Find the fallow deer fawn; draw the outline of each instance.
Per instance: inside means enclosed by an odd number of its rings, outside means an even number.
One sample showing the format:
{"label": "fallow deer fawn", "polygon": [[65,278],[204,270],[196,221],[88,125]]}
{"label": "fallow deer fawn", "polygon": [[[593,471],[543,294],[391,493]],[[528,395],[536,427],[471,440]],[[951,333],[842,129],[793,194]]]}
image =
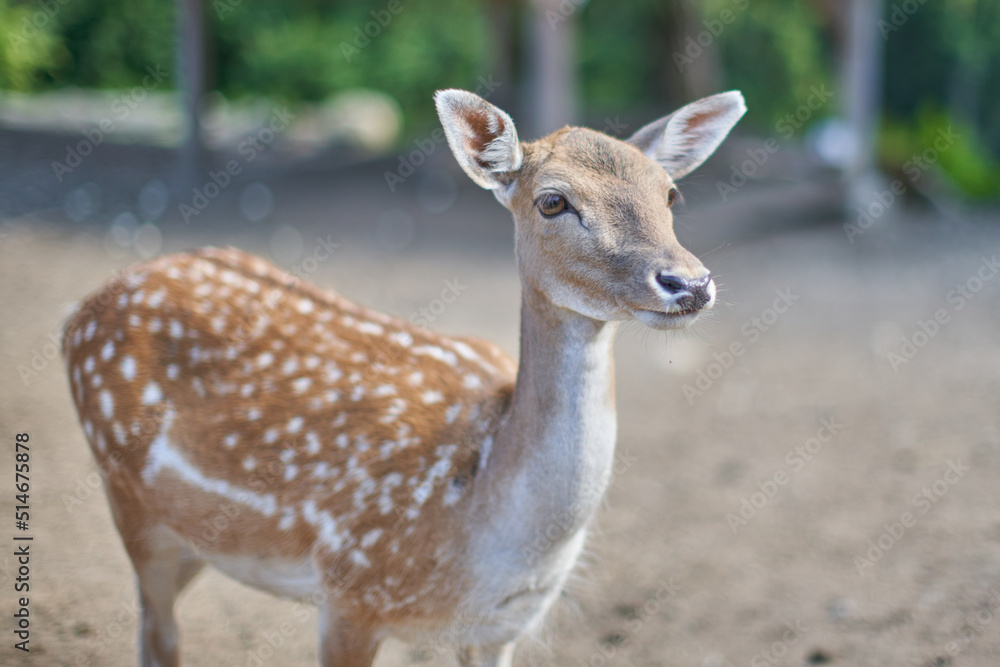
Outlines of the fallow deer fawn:
{"label": "fallow deer fawn", "polygon": [[[444,90],[434,100],[450,146],[464,171],[514,213],[517,264],[523,288],[519,365],[486,341],[446,337],[369,310],[297,279],[258,258],[233,249],[204,249],[141,262],[83,303],[65,326],[64,347],[75,405],[91,448],[103,470],[112,513],[137,574],[142,607],[141,665],[178,665],[174,599],[207,562],[242,582],[280,596],[316,601],[320,610],[320,662],[327,667],[371,665],[380,639],[392,635],[412,640],[452,637],[462,665],[511,665],[515,641],[538,624],[559,593],[583,546],[588,522],[610,479],[616,437],[612,349],[617,322],[635,319],[655,329],[684,328],[714,304],[715,288],[706,268],[675,239],[670,208],[677,193],[673,182],[707,159],[746,110],[739,92],[723,93],[692,103],[621,141],[588,129],[567,127],[533,143],[520,143],[510,116],[467,91]],[[538,534],[551,538],[554,518],[560,516],[559,533],[538,549]]]}

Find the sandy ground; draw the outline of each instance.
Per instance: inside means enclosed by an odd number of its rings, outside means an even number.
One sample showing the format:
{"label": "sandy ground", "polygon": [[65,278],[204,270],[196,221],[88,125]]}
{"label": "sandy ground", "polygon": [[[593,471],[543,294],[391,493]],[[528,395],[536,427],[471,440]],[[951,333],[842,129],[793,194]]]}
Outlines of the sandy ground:
{"label": "sandy ground", "polygon": [[[1000,254],[1000,229],[995,214],[969,213],[957,224],[902,210],[849,243],[839,223],[792,227],[783,232],[741,234],[741,201],[736,206],[682,211],[678,235],[712,267],[723,288],[715,314],[691,333],[669,336],[625,326],[617,343],[620,460],[606,506],[597,517],[588,555],[545,630],[518,651],[518,665],[605,665],[1000,665],[1000,278],[987,260]],[[0,226],[0,438],[3,464],[0,578],[2,665],[136,665],[137,609],[133,578],[69,397],[65,373],[50,341],[70,304],[138,256],[109,256],[98,224],[70,227],[57,211]],[[327,232],[342,246],[312,274],[316,282],[404,318],[435,301],[450,279],[466,289],[432,324],[436,329],[487,336],[516,353],[518,286],[505,216],[487,194],[464,188],[442,223],[426,211],[415,214],[414,240],[401,251],[371,222],[386,206],[384,194],[333,206],[315,198],[307,205],[293,183],[284,185],[273,215],[263,223],[186,227],[164,223],[165,251],[207,243],[231,243],[266,255],[270,230],[282,220],[298,226],[307,256]],[[185,665],[315,665],[315,614],[206,571],[178,603]],[[24,430],[31,435],[31,654],[13,650],[13,437]],[[391,642],[379,653],[378,666],[455,664],[420,648]],[[378,171],[344,178],[342,192],[356,179],[378,179]],[[888,353],[913,356],[894,365]],[[234,205],[220,201],[220,219]]]}

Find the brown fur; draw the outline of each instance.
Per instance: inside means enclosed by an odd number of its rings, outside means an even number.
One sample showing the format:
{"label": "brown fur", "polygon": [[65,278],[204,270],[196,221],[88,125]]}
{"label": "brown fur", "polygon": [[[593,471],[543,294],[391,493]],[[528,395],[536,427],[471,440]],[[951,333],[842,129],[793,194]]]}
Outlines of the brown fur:
{"label": "brown fur", "polygon": [[[491,343],[473,339],[451,339],[362,308],[338,296],[303,283],[259,259],[233,249],[208,249],[166,257],[132,267],[120,278],[123,289],[112,286],[85,301],[66,327],[65,345],[74,399],[98,462],[112,471],[107,482],[117,522],[134,561],[145,560],[142,535],[154,526],[165,526],[196,546],[215,552],[299,559],[316,556],[324,564],[324,578],[337,593],[339,604],[363,624],[374,616],[401,624],[422,623],[420,616],[449,614],[462,578],[434,579],[441,552],[461,552],[465,535],[442,500],[449,486],[467,487],[474,482],[481,438],[495,428],[512,392],[515,364]],[[165,471],[146,487],[142,475],[153,439],[163,425],[167,402],[176,413],[168,437],[204,475],[275,499],[280,507],[300,507],[309,498],[342,521],[350,545],[336,553],[317,551],[317,528],[297,514],[292,528],[279,530],[280,512],[268,517],[248,507],[237,508]],[[413,493],[437,459],[438,446],[457,446],[445,474],[435,479],[430,496],[412,517]],[[364,554],[370,565],[357,565],[348,555],[372,529],[384,533]],[[393,509],[383,514],[377,502],[389,474],[400,473],[402,482],[389,490]],[[151,381],[158,384],[166,400],[143,406],[141,393]],[[113,415],[106,419],[100,400],[102,390],[113,396]],[[429,345],[443,350],[446,361],[413,352]],[[372,582],[398,581],[385,595],[373,593]],[[124,357],[134,358],[135,379],[123,377]],[[441,414],[456,404],[461,408],[450,425]],[[385,597],[410,601],[386,612]],[[340,474],[315,478],[314,472],[337,468]],[[362,483],[373,489],[354,503]],[[242,466],[249,456],[257,460],[252,471]],[[115,349],[105,359],[101,351],[110,341]],[[173,364],[181,370],[174,380],[166,372]],[[238,433],[235,447],[226,446],[226,437]],[[306,299],[314,305],[310,312],[299,312]],[[298,468],[294,478],[285,478],[291,464]],[[226,530],[211,530],[213,522],[226,524]],[[404,411],[393,410],[398,400],[406,402]],[[280,454],[291,451],[295,457],[283,462]],[[346,447],[338,446],[337,436],[347,437]],[[87,340],[88,326],[97,326]],[[228,359],[226,349],[239,351]]]}

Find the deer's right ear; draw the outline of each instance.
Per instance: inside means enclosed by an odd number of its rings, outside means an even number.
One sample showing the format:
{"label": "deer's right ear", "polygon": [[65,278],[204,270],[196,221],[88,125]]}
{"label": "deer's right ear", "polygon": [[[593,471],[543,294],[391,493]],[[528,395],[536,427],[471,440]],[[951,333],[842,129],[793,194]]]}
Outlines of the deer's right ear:
{"label": "deer's right ear", "polygon": [[472,180],[486,189],[495,190],[509,184],[511,179],[499,175],[520,170],[523,154],[512,119],[503,111],[474,94],[456,89],[438,90],[435,94],[435,102],[438,114],[450,147],[460,165]]}

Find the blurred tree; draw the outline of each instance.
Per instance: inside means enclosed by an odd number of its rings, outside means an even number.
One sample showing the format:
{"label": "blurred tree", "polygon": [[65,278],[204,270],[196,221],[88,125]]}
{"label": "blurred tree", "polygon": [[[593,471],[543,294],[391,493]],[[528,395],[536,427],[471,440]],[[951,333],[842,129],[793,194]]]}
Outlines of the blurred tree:
{"label": "blurred tree", "polygon": [[[423,132],[435,121],[429,95],[436,87],[457,86],[478,89],[511,109],[526,73],[525,0],[375,0],[204,0],[209,14],[209,86],[229,97],[263,96],[289,103],[320,100],[346,88],[371,87],[392,94],[406,111],[406,133]],[[808,97],[811,86],[833,85],[839,46],[844,43],[842,0],[634,0],[624,3],[607,0],[559,0],[554,11],[574,17],[583,116],[647,118],[698,96],[727,88],[742,88],[751,111],[742,126],[773,134],[776,123]],[[940,165],[964,192],[989,192],[991,166],[1000,156],[1000,5],[998,0],[886,0],[881,28],[886,61],[882,86],[886,125],[910,141],[912,150],[922,150],[919,113],[929,109],[945,122],[959,123],[970,134],[970,158],[960,166],[942,158]],[[112,88],[136,85],[149,65],[174,63],[175,4],[154,0],[91,0],[50,5],[23,0],[0,0],[0,89],[35,90],[63,86]],[[17,38],[25,24],[38,31],[23,44]],[[986,165],[974,178],[968,174],[971,163]],[[838,111],[834,103],[813,117]]]}
{"label": "blurred tree", "polygon": [[0,75],[0,90],[28,91],[39,87],[60,65],[69,59],[61,37],[53,29],[53,12],[35,9],[29,5],[11,3],[6,0],[0,0]]}

